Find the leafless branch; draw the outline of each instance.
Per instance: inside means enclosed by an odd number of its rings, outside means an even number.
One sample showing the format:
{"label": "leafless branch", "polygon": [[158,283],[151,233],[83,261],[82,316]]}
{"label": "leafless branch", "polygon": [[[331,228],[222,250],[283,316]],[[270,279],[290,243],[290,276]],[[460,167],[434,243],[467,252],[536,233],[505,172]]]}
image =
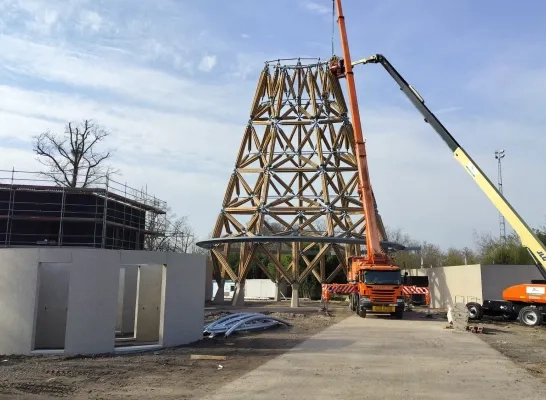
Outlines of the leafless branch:
{"label": "leafless branch", "polygon": [[87,118],[77,125],[71,122],[66,125],[64,135],[59,135],[49,132],[45,132],[35,137],[33,149],[41,163],[49,168],[44,174],[61,186],[72,187],[87,187],[103,179],[108,175],[120,173],[109,165],[104,164],[111,157],[112,151],[97,152],[96,147],[110,135],[109,133]]}
{"label": "leafless branch", "polygon": [[147,250],[160,251],[168,251],[184,253],[191,253],[196,252],[195,239],[195,235],[193,229],[188,222],[186,217],[178,217],[169,209],[166,215],[154,215],[148,222],[147,230],[158,232],[162,232],[162,235],[149,235],[146,240],[145,247]]}

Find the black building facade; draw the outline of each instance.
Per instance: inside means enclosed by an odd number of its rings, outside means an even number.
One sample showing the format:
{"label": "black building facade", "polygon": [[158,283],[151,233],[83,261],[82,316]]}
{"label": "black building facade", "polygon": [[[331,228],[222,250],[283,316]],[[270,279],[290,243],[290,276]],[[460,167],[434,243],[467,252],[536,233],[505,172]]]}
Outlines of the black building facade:
{"label": "black building facade", "polygon": [[55,186],[13,185],[0,184],[0,247],[25,247],[41,245],[48,246],[71,246],[113,249],[140,250],[144,249],[146,235],[161,235],[156,223],[150,223],[166,213],[165,211],[131,198],[99,188],[67,188]]}

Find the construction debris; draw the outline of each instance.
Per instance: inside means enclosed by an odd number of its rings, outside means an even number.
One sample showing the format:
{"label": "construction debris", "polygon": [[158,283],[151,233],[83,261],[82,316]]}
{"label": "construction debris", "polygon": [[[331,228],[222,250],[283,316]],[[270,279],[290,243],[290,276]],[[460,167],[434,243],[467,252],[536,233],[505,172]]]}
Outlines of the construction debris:
{"label": "construction debris", "polygon": [[191,360],[217,360],[221,361],[226,360],[226,356],[205,355],[198,355],[192,354],[190,357]]}
{"label": "construction debris", "polygon": [[290,323],[274,317],[259,313],[235,313],[220,318],[217,320],[205,326],[203,331],[204,335],[208,335],[209,337],[213,337],[218,334],[224,334],[227,338],[232,332],[247,331],[270,328],[279,325],[291,326]]}
{"label": "construction debris", "polygon": [[483,333],[483,327],[481,326],[468,326],[467,325],[466,330],[471,332],[474,333]]}
{"label": "construction debris", "polygon": [[483,333],[484,329],[483,326],[473,325],[468,325],[469,316],[469,312],[465,305],[461,303],[456,303],[454,307],[448,307],[447,317],[449,324],[445,329],[454,329],[460,331],[468,331],[474,333]]}
{"label": "construction debris", "polygon": [[466,327],[468,326],[468,311],[464,303],[455,303],[454,307],[448,307],[447,318],[448,318],[448,322],[452,325],[454,330],[461,331],[467,331]]}

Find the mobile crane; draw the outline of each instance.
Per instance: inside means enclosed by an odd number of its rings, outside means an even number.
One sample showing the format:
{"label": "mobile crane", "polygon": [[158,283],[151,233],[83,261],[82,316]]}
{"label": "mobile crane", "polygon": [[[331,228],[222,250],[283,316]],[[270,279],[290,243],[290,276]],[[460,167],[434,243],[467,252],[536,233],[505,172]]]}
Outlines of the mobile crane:
{"label": "mobile crane", "polygon": [[334,0],[337,10],[343,58],[333,57],[330,62],[330,72],[339,79],[345,78],[347,83],[349,102],[349,107],[353,125],[354,143],[359,182],[359,195],[363,205],[364,216],[366,224],[366,255],[349,257],[348,262],[348,285],[330,285],[340,293],[350,293],[350,304],[351,310],[356,311],[360,317],[365,317],[367,312],[378,313],[388,313],[395,318],[402,319],[405,306],[405,297],[403,291],[401,270],[381,247],[378,223],[375,212],[373,195],[368,168],[365,143],[363,136],[353,73],[341,0]]}
{"label": "mobile crane", "polygon": [[[475,303],[467,303],[470,319],[481,319],[482,315],[497,316],[503,316],[510,319],[519,319],[524,325],[535,326],[546,322],[546,248],[537,236],[468,154],[428,108],[424,100],[414,87],[408,84],[388,60],[381,53],[371,57],[353,62],[351,67],[361,64],[381,64],[404,93],[423,116],[425,121],[429,123],[453,153],[455,158],[471,176],[480,188],[509,223],[520,238],[522,245],[528,250],[544,280],[533,281],[529,284],[522,284],[509,287],[503,291],[503,300],[484,300],[483,304]],[[342,60],[335,60],[341,65]],[[351,61],[346,60],[345,64]]]}

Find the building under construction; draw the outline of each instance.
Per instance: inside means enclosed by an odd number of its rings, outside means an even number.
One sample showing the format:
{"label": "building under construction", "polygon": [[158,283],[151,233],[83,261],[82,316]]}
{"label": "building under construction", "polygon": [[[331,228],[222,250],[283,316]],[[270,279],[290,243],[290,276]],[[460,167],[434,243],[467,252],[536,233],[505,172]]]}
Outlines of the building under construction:
{"label": "building under construction", "polygon": [[137,250],[145,249],[145,243],[165,234],[166,224],[166,203],[148,194],[143,190],[134,189],[110,179],[99,185],[83,188],[79,187],[75,188],[59,186],[40,173],[16,171],[0,171],[0,247],[59,246],[73,246],[112,249]]}

